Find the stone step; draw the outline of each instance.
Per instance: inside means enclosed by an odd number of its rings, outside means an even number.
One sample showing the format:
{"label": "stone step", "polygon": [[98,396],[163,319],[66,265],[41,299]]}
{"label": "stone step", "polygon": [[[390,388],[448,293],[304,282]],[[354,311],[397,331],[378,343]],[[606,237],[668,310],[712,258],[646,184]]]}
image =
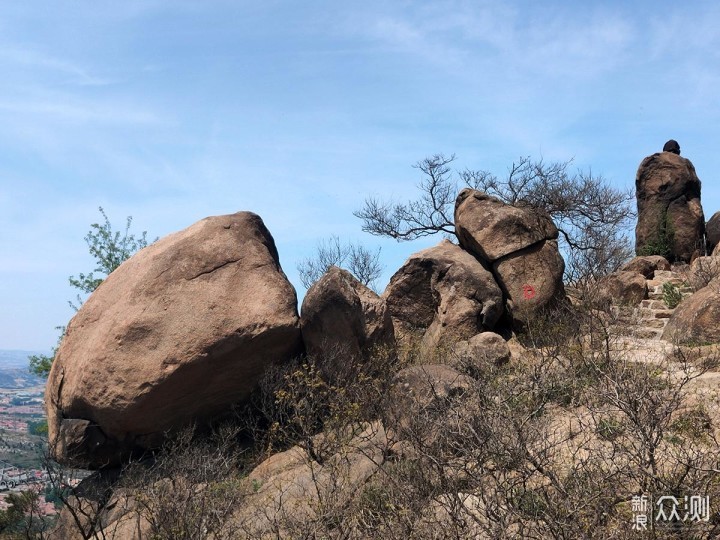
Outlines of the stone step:
{"label": "stone step", "polygon": [[639,315],[639,308],[634,306],[620,305],[612,305],[611,308],[611,315],[615,317],[631,317]]}
{"label": "stone step", "polygon": [[632,333],[635,337],[643,339],[659,339],[662,334],[662,329],[656,329],[644,327],[639,327],[634,329]]}
{"label": "stone step", "polygon": [[673,279],[680,280],[680,274],[671,270],[655,270],[654,275],[654,280],[668,281]]}
{"label": "stone step", "polygon": [[[661,301],[666,308],[667,307],[664,303],[663,294],[661,293],[649,293],[648,296],[648,300]],[[690,294],[683,294],[682,297],[683,300],[692,295]]]}
{"label": "stone step", "polygon": [[667,309],[666,305],[663,301],[659,300],[650,299],[646,299],[641,301],[640,307],[647,309]]}
{"label": "stone step", "polygon": [[663,319],[671,317],[674,312],[674,309],[670,309],[666,307],[663,309],[657,309],[641,308],[639,313],[642,320]]}
{"label": "stone step", "polygon": [[650,319],[648,320],[643,320],[639,326],[641,328],[651,328],[656,329],[660,328],[661,329],[665,327],[668,319]]}

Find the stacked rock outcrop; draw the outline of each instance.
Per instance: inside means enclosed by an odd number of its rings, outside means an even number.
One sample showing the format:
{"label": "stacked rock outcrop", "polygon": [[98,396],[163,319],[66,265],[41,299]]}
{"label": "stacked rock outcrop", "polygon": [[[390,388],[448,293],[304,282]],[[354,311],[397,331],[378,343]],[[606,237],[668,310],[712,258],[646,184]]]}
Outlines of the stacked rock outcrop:
{"label": "stacked rock outcrop", "polygon": [[649,293],[648,280],[652,280],[658,271],[671,271],[671,264],[662,256],[652,255],[654,256],[637,256],[627,263],[617,271],[601,279],[598,283],[597,300],[610,304],[630,306],[638,304],[648,298]]}
{"label": "stacked rock outcrop", "polygon": [[58,460],[87,467],[100,467],[118,462],[135,450],[159,446],[165,432],[226,412],[231,405],[249,397],[267,366],[287,360],[303,351],[295,290],[282,271],[273,239],[260,217],[247,211],[234,214],[207,218],[182,231],[169,235],[140,251],[109,275],[70,322],[49,376],[46,394],[50,446]]}
{"label": "stacked rock outcrop", "polygon": [[113,272],[90,297],[70,323],[50,373],[46,395],[50,445],[56,460],[93,469],[116,464],[136,452],[159,447],[167,434],[191,424],[210,422],[250,396],[268,367],[305,353],[321,358],[335,352],[334,359],[352,363],[378,347],[395,350],[395,334],[421,333],[425,348],[467,341],[475,351],[499,345],[471,338],[496,328],[500,322],[520,322],[565,295],[561,281],[564,264],[556,246],[557,230],[548,215],[534,210],[513,207],[478,191],[463,190],[455,203],[459,246],[448,241],[415,254],[395,273],[381,298],[343,270],[333,267],[307,291],[299,321],[295,291],[282,271],[273,239],[260,217],[249,212],[207,218],[138,252]]}
{"label": "stacked rock outcrop", "polygon": [[539,209],[511,206],[485,193],[465,188],[458,196],[455,205],[455,226],[461,246],[480,260],[491,266],[493,274],[507,298],[509,311],[516,323],[522,324],[539,311],[563,299],[565,295],[562,279],[565,266],[557,244],[558,230],[548,214]]}
{"label": "stacked rock outcrop", "polygon": [[701,183],[690,160],[679,156],[679,146],[676,154],[672,149],[654,154],[645,158],[640,164],[636,178],[636,192],[638,211],[638,220],[636,228],[636,251],[637,255],[665,254],[670,262],[690,262],[694,256],[703,254],[705,222],[701,202]]}
{"label": "stacked rock outcrop", "polygon": [[503,299],[501,290],[487,266],[457,245],[445,240],[438,245],[413,254],[392,277],[383,295],[389,310],[400,332],[421,332],[423,336],[423,346],[434,347],[443,342],[451,342],[467,339],[483,331],[493,329],[503,313]]}
{"label": "stacked rock outcrop", "polygon": [[505,313],[516,327],[521,326],[536,313],[562,300],[565,296],[562,280],[564,263],[557,246],[558,231],[548,214],[536,209],[515,207],[478,190],[464,189],[457,197],[455,207],[455,226],[460,246],[447,241],[413,255],[392,278],[384,294],[391,314],[403,329],[422,331],[424,346],[434,346],[444,341],[466,340],[479,333],[494,329]]}

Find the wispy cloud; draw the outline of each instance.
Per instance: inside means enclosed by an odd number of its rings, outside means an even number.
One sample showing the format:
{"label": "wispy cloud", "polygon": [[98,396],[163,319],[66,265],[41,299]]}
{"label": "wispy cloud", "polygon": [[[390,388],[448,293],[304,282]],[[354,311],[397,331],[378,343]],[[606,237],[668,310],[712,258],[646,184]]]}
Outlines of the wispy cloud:
{"label": "wispy cloud", "polygon": [[94,75],[90,71],[75,64],[28,48],[19,48],[5,45],[0,50],[0,64],[13,64],[36,70],[46,70],[64,77],[64,83],[82,86],[104,86],[114,83],[111,79]]}
{"label": "wispy cloud", "polygon": [[[69,297],[66,276],[85,267],[83,238],[101,203],[115,221],[131,214],[140,228],[161,236],[207,215],[247,209],[261,213],[276,238],[285,269],[291,274],[297,260],[311,253],[317,240],[332,233],[363,236],[352,213],[367,195],[405,200],[413,197],[418,176],[410,164],[434,152],[458,153],[458,166],[488,169],[501,174],[511,160],[525,154],[555,159],[578,157],[577,164],[631,182],[639,160],[668,137],[678,138],[699,171],[720,169],[713,142],[718,109],[714,95],[720,82],[720,9],[707,2],[675,4],[651,11],[632,2],[547,2],[480,0],[366,1],[359,3],[315,1],[309,3],[182,0],[99,0],[88,10],[74,2],[0,2],[0,246],[0,270],[8,284],[2,292],[17,305],[28,305],[24,331],[0,321],[0,348],[5,337],[26,348],[37,347],[33,310],[47,314]],[[38,275],[31,270],[49,259],[46,283],[56,283],[43,302],[24,293],[35,289]],[[419,244],[382,248],[389,274]],[[704,186],[704,202],[713,208],[712,185]],[[707,149],[696,157],[692,147]],[[13,335],[25,331],[24,343]]]}
{"label": "wispy cloud", "polygon": [[42,116],[45,121],[56,119],[77,123],[92,123],[126,125],[158,125],[165,122],[156,113],[120,102],[87,100],[82,100],[65,96],[56,96],[32,100],[15,99],[0,100],[0,109],[6,113],[19,115],[26,119],[30,116]]}
{"label": "wispy cloud", "polygon": [[448,9],[445,3],[438,5],[430,4],[414,12],[379,16],[365,31],[370,38],[382,41],[388,46],[454,71],[468,70],[468,75],[478,68],[485,68],[484,76],[494,76],[505,68],[522,69],[532,76],[597,75],[617,65],[632,44],[635,31],[631,22],[609,10],[598,13],[586,13],[582,24],[578,24],[578,14],[555,10],[539,11],[536,18],[511,7],[494,4],[463,4],[456,9]]}

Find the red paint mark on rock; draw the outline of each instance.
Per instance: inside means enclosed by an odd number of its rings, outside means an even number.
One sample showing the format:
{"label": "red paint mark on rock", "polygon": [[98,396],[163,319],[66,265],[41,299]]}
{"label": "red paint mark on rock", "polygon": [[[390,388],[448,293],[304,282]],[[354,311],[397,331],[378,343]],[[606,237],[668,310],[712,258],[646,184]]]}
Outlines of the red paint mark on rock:
{"label": "red paint mark on rock", "polygon": [[535,297],[536,293],[535,288],[531,285],[527,284],[523,286],[523,297],[528,300],[529,300]]}

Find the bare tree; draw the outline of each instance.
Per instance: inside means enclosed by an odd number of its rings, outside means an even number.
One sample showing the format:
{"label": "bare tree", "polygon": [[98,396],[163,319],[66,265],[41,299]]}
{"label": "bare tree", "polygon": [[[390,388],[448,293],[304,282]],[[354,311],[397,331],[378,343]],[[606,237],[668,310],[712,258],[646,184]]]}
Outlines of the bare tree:
{"label": "bare tree", "polygon": [[559,229],[561,244],[567,256],[566,279],[571,282],[612,272],[631,255],[629,240],[625,233],[634,215],[632,204],[633,196],[631,191],[618,189],[610,185],[603,177],[584,172],[570,173],[571,161],[546,163],[523,156],[511,165],[505,178],[501,179],[487,171],[465,170],[454,175],[450,165],[456,157],[437,154],[418,162],[415,166],[423,175],[418,185],[420,195],[418,199],[404,203],[384,202],[372,197],[366,199],[363,207],[353,214],[363,221],[363,231],[404,241],[438,233],[455,236],[454,215],[454,200],[462,186],[484,191],[511,205],[543,209],[551,215]]}
{"label": "bare tree", "polygon": [[361,283],[375,290],[376,283],[382,272],[383,268],[379,260],[381,250],[372,251],[364,246],[353,242],[343,243],[338,236],[333,235],[326,240],[319,242],[314,256],[303,259],[297,266],[301,281],[307,289],[324,274],[332,266],[348,269]]}
{"label": "bare tree", "polygon": [[414,167],[421,171],[423,175],[417,187],[420,191],[419,199],[405,203],[396,203],[384,202],[372,197],[366,198],[364,206],[361,210],[354,212],[355,216],[363,220],[363,231],[380,236],[386,236],[399,240],[412,240],[440,232],[450,235],[455,235],[453,215],[454,211],[453,205],[458,192],[458,182],[453,179],[449,165],[455,159],[454,155],[446,157],[440,153],[417,163]]}

